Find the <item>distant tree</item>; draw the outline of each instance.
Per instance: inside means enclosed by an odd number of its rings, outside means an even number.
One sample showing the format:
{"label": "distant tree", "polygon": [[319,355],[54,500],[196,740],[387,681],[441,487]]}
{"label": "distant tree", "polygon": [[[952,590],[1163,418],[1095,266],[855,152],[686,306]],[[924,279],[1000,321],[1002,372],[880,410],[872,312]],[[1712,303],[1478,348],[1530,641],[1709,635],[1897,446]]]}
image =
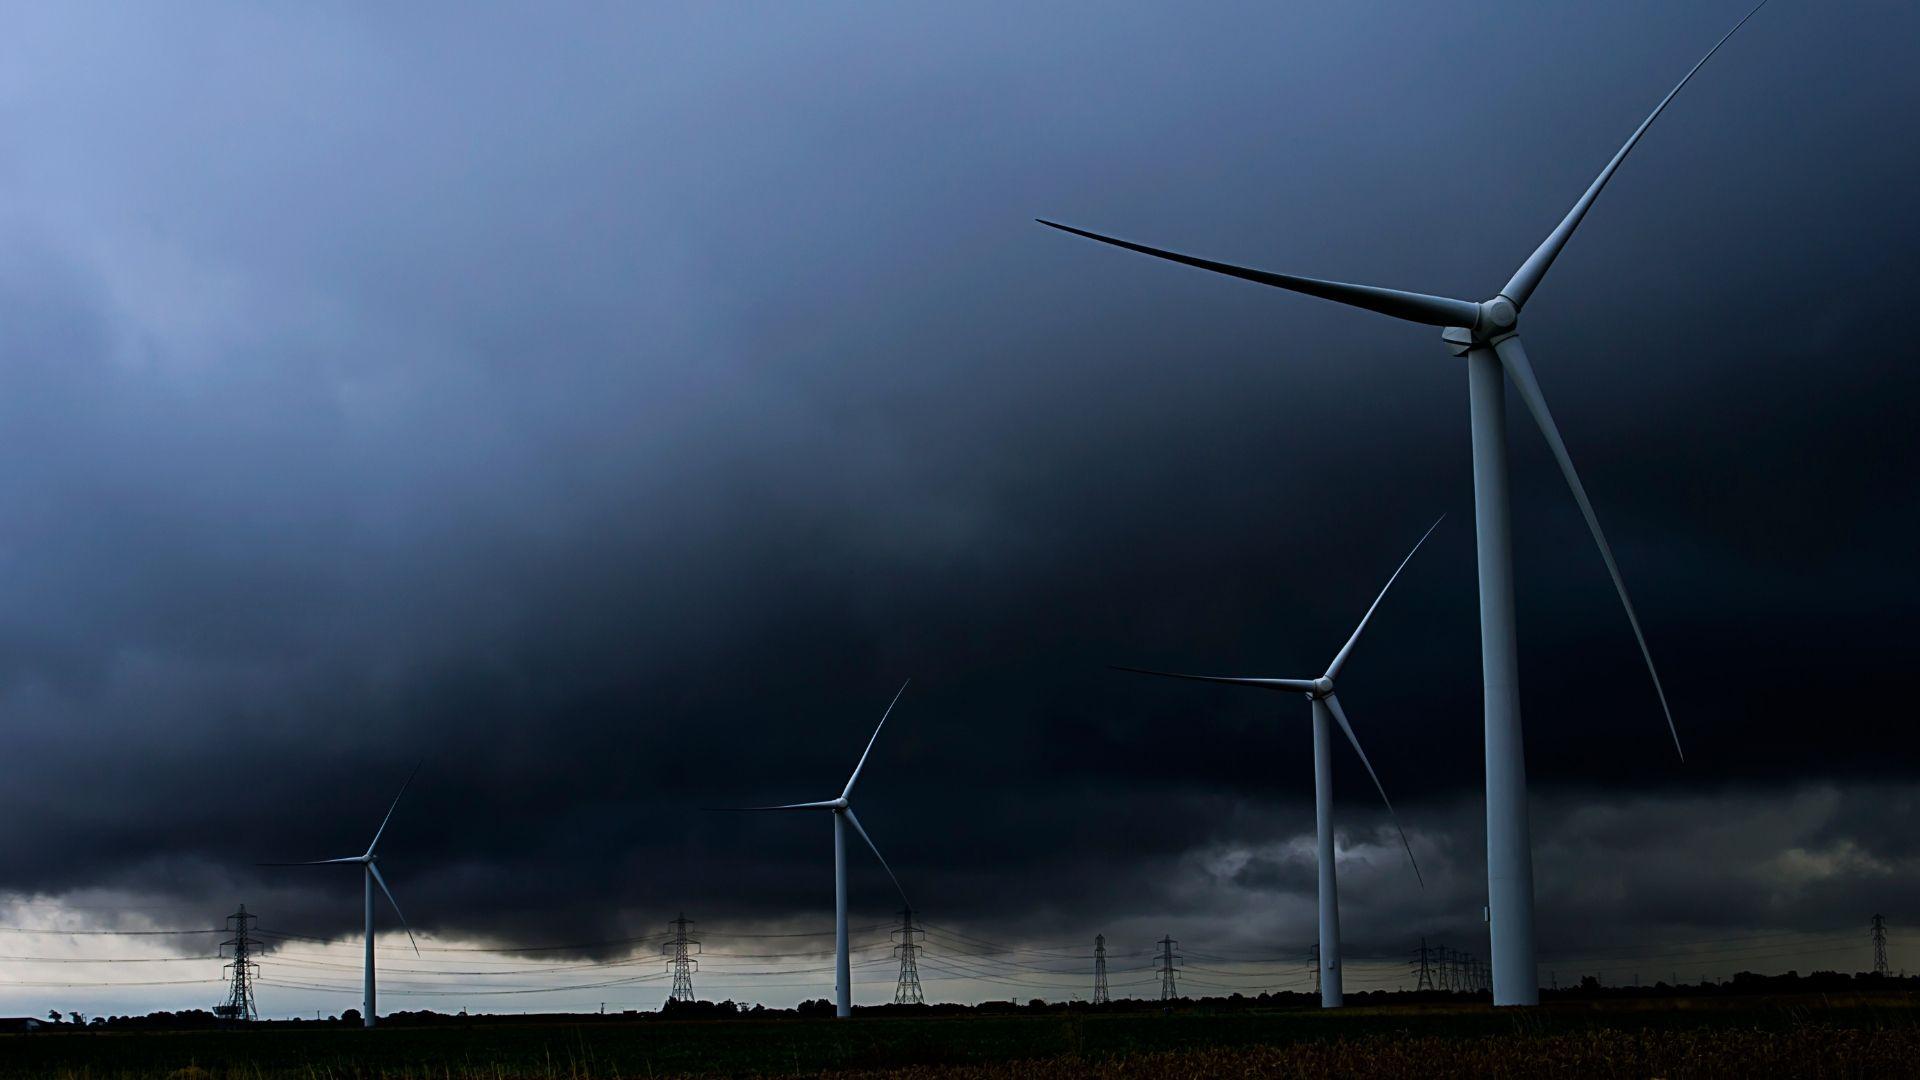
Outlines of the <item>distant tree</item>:
{"label": "distant tree", "polygon": [[664,1001],[660,1014],[663,1018],[674,1019],[722,1019],[734,1016],[739,1010],[735,1003],[730,1000],[714,1002],[704,1000],[690,1001],[671,999]]}
{"label": "distant tree", "polygon": [[68,1013],[71,1022],[77,1025],[85,1025],[87,1017],[82,1012],[73,1011]]}
{"label": "distant tree", "polygon": [[56,1024],[60,1022],[62,1014],[57,1009],[48,1011],[48,1016],[51,1021]]}
{"label": "distant tree", "polygon": [[361,1023],[362,1017],[359,1010],[350,1008],[341,1013],[339,1017],[339,1022],[350,1025],[357,1025]]}

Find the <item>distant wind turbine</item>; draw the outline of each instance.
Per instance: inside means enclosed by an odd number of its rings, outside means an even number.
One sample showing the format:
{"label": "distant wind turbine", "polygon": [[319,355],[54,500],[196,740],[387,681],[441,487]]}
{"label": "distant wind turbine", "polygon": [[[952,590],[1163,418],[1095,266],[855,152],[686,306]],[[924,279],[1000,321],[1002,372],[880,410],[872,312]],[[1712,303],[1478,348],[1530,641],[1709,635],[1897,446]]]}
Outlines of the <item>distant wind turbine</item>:
{"label": "distant wind turbine", "polygon": [[363,1027],[372,1028],[376,1023],[376,998],[374,898],[375,885],[387,897],[418,955],[418,946],[396,900],[377,866],[377,845],[400,800],[420,766],[416,765],[407,778],[365,852],[358,856],[303,862],[261,864],[271,866],[309,866],[339,864],[359,864],[363,867],[365,940]]}
{"label": "distant wind turbine", "polygon": [[770,806],[717,808],[722,810],[747,812],[776,811],[828,810],[833,813],[836,923],[836,1017],[845,1018],[851,1015],[851,992],[846,865],[844,825],[850,824],[872,851],[905,901],[905,891],[851,808],[850,799],[861,772],[888,717],[907,687],[909,680],[900,689],[887,708],[841,793],[832,800]]}
{"label": "distant wind turbine", "polygon": [[1562,220],[1493,298],[1478,302],[1252,269],[1142,245],[1040,219],[1044,225],[1128,250],[1425,325],[1443,328],[1442,338],[1452,355],[1466,357],[1469,380],[1483,663],[1489,912],[1495,1005],[1538,1004],[1533,881],[1513,607],[1508,466],[1504,432],[1504,382],[1511,380],[1548,444],[1596,542],[1649,671],[1678,752],[1685,757],[1649,649],[1613,555],[1516,332],[1521,311],[1602,190],[1649,127],[1700,68],[1766,3],[1762,0],[1683,77],[1624,143]]}
{"label": "distant wind turbine", "polygon": [[1424,541],[1439,524],[1437,519],[1396,569],[1322,676],[1312,679],[1203,676],[1121,667],[1117,670],[1158,676],[1249,687],[1308,696],[1311,703],[1314,762],[1317,855],[1320,988],[1324,1009],[1343,1005],[1338,901],[1335,866],[1331,763],[1331,724],[1337,723],[1369,774],[1398,831],[1417,879],[1421,878],[1411,848],[1389,800],[1335,694],[1335,681],[1382,599]]}

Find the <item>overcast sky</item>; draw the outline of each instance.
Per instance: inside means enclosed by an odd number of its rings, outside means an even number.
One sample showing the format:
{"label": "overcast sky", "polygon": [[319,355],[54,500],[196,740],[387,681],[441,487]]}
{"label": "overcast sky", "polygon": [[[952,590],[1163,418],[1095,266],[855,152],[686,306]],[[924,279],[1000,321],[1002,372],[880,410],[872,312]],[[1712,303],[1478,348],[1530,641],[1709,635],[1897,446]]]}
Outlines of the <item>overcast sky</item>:
{"label": "overcast sky", "polygon": [[[1037,215],[1249,265],[1477,299],[1493,294],[1666,90],[1745,9],[1726,3],[691,5],[5,5],[0,68],[0,896],[7,927],[206,928],[243,901],[277,932],[351,943],[360,914],[352,868],[266,869],[257,862],[358,854],[414,762],[425,760],[381,847],[411,924],[439,949],[593,943],[658,934],[681,909],[710,933],[707,995],[786,1003],[832,991],[815,949],[832,923],[828,820],[704,813],[703,807],[834,796],[892,694],[912,677],[857,792],[863,820],[949,954],[938,998],[1070,995],[1095,932],[1129,953],[1170,932],[1193,954],[1288,961],[1216,977],[1220,986],[1302,985],[1314,926],[1309,711],[1301,700],[1114,674],[1109,663],[1306,678],[1321,671],[1408,546],[1444,512],[1344,672],[1341,697],[1410,833],[1428,884],[1417,887],[1356,758],[1337,749],[1343,925],[1358,977],[1387,984],[1421,936],[1484,954],[1480,707],[1465,369],[1428,330],[1117,251],[1040,228]],[[1602,564],[1538,434],[1511,408],[1522,687],[1537,848],[1543,976],[1868,967],[1867,916],[1920,921],[1920,772],[1909,682],[1919,636],[1913,311],[1920,17],[1911,4],[1774,2],[1714,59],[1637,149],[1526,310],[1528,348],[1638,604],[1689,755],[1680,764]],[[0,988],[0,1013],[207,1006],[216,983]],[[267,968],[269,1015],[357,1005],[355,952],[336,944],[338,969]],[[0,984],[217,978],[217,964],[4,962]],[[4,937],[16,957],[203,956],[206,938]],[[386,997],[389,1008],[654,1006],[659,982],[487,1000]],[[884,924],[899,898],[868,855],[853,857],[855,924]],[[856,979],[863,1002],[891,997],[884,926]],[[644,965],[537,973],[557,986],[660,970]],[[539,954],[551,966],[619,961],[628,944]]]}

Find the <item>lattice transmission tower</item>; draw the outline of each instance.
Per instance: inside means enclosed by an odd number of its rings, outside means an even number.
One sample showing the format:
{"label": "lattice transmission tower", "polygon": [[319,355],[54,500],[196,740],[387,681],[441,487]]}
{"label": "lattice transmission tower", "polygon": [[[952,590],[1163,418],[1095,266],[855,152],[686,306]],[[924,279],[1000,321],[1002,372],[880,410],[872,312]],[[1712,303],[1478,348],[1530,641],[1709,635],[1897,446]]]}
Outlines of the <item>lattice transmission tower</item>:
{"label": "lattice transmission tower", "polygon": [[1161,986],[1161,1000],[1168,1001],[1176,999],[1179,995],[1177,985],[1177,962],[1182,958],[1172,950],[1178,943],[1169,936],[1164,938],[1158,943],[1161,947],[1159,975]]}
{"label": "lattice transmission tower", "polygon": [[1108,1004],[1111,1000],[1108,986],[1107,959],[1104,934],[1095,936],[1093,1004]]}
{"label": "lattice transmission tower", "polygon": [[1872,916],[1871,931],[1874,950],[1873,967],[1873,974],[1884,977],[1889,974],[1889,964],[1887,951],[1885,917],[1877,914]]}
{"label": "lattice transmission tower", "polygon": [[1436,988],[1433,976],[1433,964],[1430,950],[1424,936],[1416,954],[1416,991],[1431,991]]}
{"label": "lattice transmission tower", "polygon": [[669,956],[667,963],[672,973],[672,986],[669,1001],[691,1002],[695,1000],[692,975],[699,962],[692,957],[700,951],[700,942],[689,937],[688,929],[693,923],[685,918],[683,911],[676,920],[672,920],[669,925],[674,928],[674,936],[662,945],[662,953]]}
{"label": "lattice transmission tower", "polygon": [[232,937],[220,945],[220,955],[230,960],[224,968],[230,973],[230,989],[226,1002],[215,1007],[214,1014],[224,1020],[250,1022],[258,1019],[253,990],[253,980],[259,965],[252,960],[253,944],[250,935],[251,923],[258,918],[247,912],[243,904],[236,912],[228,917]]}
{"label": "lattice transmission tower", "polygon": [[1307,963],[1310,971],[1314,995],[1318,996],[1321,992],[1321,970],[1319,962],[1319,947],[1317,943],[1310,946]]}
{"label": "lattice transmission tower", "polygon": [[909,907],[903,907],[901,914],[903,922],[901,928],[894,933],[901,939],[894,949],[900,960],[900,968],[896,985],[895,1004],[924,1004],[924,998],[917,966],[917,954],[924,946],[918,943],[916,936],[922,932],[913,922],[913,910]]}

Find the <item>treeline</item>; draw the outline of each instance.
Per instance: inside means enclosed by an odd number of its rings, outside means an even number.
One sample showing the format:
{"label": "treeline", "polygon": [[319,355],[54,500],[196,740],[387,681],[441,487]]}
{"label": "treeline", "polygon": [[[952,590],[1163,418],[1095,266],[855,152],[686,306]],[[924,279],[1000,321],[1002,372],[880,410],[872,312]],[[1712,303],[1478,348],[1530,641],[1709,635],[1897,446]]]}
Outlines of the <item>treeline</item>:
{"label": "treeline", "polygon": [[1920,992],[1920,976],[1888,975],[1818,971],[1803,976],[1795,970],[1779,975],[1764,975],[1741,971],[1728,980],[1671,984],[1665,980],[1640,986],[1604,984],[1594,975],[1585,975],[1576,987],[1542,990],[1542,1001],[1656,997],[1749,996],[1806,993],[1847,993]]}

